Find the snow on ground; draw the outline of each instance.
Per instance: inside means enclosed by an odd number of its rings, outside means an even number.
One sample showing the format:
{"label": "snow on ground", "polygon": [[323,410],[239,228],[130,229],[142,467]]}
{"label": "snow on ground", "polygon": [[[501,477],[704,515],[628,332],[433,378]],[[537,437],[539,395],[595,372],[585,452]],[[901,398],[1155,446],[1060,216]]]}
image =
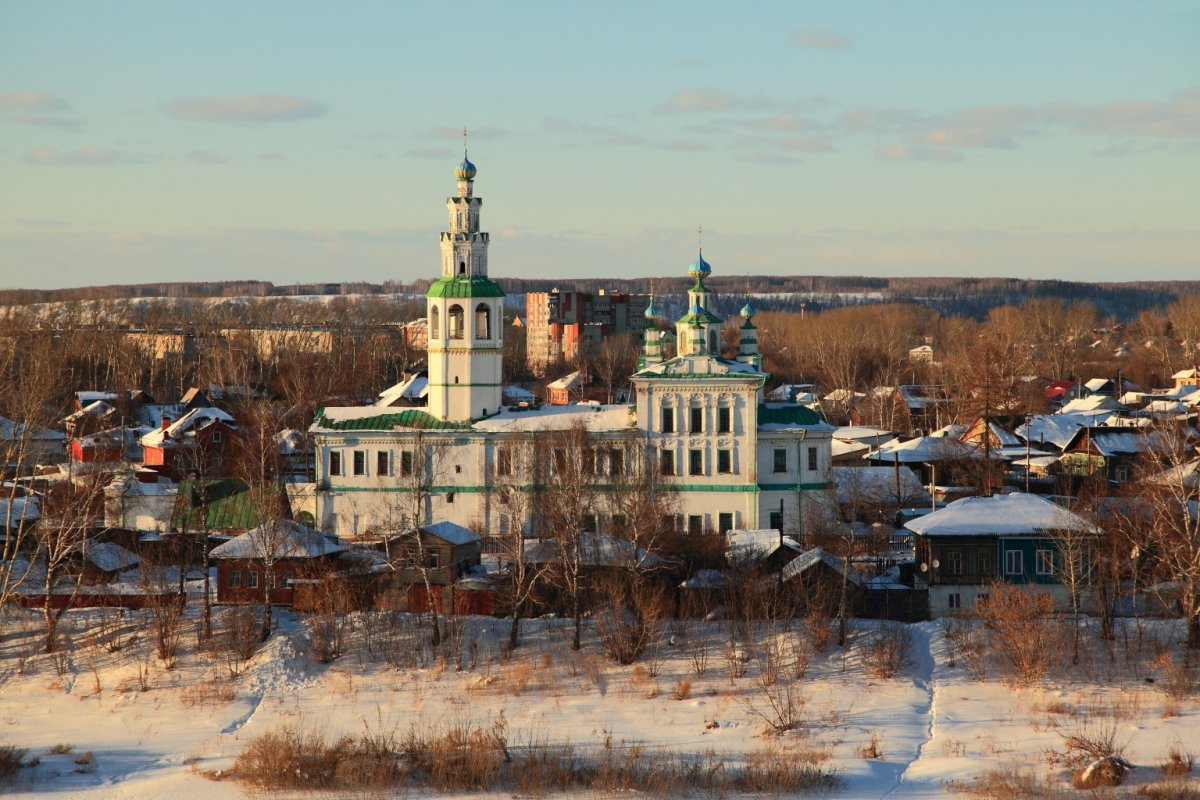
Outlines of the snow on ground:
{"label": "snow on ground", "polygon": [[[826,751],[845,781],[834,796],[854,798],[948,798],[943,781],[967,780],[1019,757],[1046,774],[1045,750],[1062,747],[1061,731],[1089,706],[1115,709],[1121,734],[1130,740],[1127,755],[1147,777],[1174,741],[1200,752],[1200,703],[1193,697],[1164,719],[1163,696],[1148,661],[1130,669],[1106,660],[1087,665],[1091,683],[1059,676],[1036,688],[1016,689],[995,680],[974,682],[953,658],[938,623],[915,624],[909,663],[895,679],[868,679],[859,658],[874,622],[858,622],[847,653],[832,645],[814,658],[800,686],[805,703],[798,731],[768,736],[762,714],[769,716],[758,657],[738,652],[745,676],[731,677],[725,624],[689,622],[685,631],[671,631],[657,658],[644,658],[634,666],[619,666],[604,657],[595,638],[586,638],[582,653],[570,651],[568,621],[547,619],[523,622],[522,646],[510,660],[500,657],[508,626],[504,620],[471,617],[461,641],[463,668],[433,654],[414,617],[400,615],[394,628],[377,628],[368,645],[356,632],[345,655],[328,665],[315,662],[308,653],[305,622],[289,612],[277,612],[277,633],[247,663],[198,653],[193,618],[189,619],[176,669],[167,671],[149,653],[149,630],[116,653],[87,645],[85,629],[107,611],[68,614],[75,649],[58,670],[51,656],[36,654],[39,616],[28,611],[4,620],[0,642],[0,743],[22,746],[43,759],[37,768],[24,770],[15,796],[63,798],[237,798],[248,796],[235,781],[207,779],[204,774],[228,769],[249,740],[284,723],[304,721],[333,734],[378,730],[436,729],[448,722],[472,721],[488,728],[503,716],[511,747],[538,740],[586,749],[610,741],[681,753],[714,752],[733,763],[763,748]],[[697,676],[692,659],[708,641],[706,669]],[[863,750],[875,737],[881,758],[865,758]],[[149,665],[149,690],[141,691],[139,670]],[[686,697],[675,699],[684,678],[692,682]],[[243,669],[237,679],[227,679],[230,664]],[[68,753],[49,754],[56,744],[71,745]],[[781,634],[760,632],[761,642]]]}

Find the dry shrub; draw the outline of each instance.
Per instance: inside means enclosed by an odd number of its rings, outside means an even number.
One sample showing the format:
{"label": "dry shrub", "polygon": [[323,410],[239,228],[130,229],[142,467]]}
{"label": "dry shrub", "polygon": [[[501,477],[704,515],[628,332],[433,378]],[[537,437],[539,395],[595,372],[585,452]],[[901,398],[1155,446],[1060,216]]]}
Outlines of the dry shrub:
{"label": "dry shrub", "polygon": [[597,610],[594,616],[595,628],[604,652],[617,663],[626,665],[634,663],[648,647],[654,645],[661,634],[661,620],[665,614],[666,600],[664,592],[660,588],[646,586],[632,580],[628,586],[616,585],[609,587],[607,602]]}
{"label": "dry shrub", "polygon": [[174,669],[176,657],[183,633],[183,608],[179,598],[169,594],[158,592],[148,593],[149,601],[147,605],[151,612],[152,628],[156,653],[166,670]]}
{"label": "dry shrub", "polygon": [[1193,770],[1195,759],[1193,755],[1183,747],[1182,743],[1177,741],[1170,745],[1166,760],[1158,767],[1167,777],[1181,777],[1189,775]]}
{"label": "dry shrub", "polygon": [[913,633],[909,626],[896,622],[884,622],[878,627],[869,632],[862,654],[864,668],[870,677],[878,679],[892,679],[909,663],[909,655],[913,642]]}
{"label": "dry shrub", "polygon": [[193,707],[208,707],[218,704],[226,704],[231,702],[236,698],[237,686],[231,678],[216,674],[212,674],[205,679],[187,683],[181,689],[181,699],[185,705]]}
{"label": "dry shrub", "polygon": [[528,661],[516,661],[509,666],[506,682],[507,687],[512,695],[519,696],[526,692],[533,678],[533,667]]}
{"label": "dry shrub", "polygon": [[686,699],[691,696],[692,684],[690,677],[683,677],[676,685],[670,694],[671,700],[681,701]]}
{"label": "dry shrub", "polygon": [[807,639],[811,646],[812,652],[817,653],[824,651],[833,637],[833,621],[826,614],[815,611],[805,616],[803,626]]}
{"label": "dry shrub", "polygon": [[860,750],[860,756],[864,759],[869,759],[880,760],[884,758],[884,754],[881,748],[879,736],[876,732],[871,732],[869,740]]}
{"label": "dry shrub", "polygon": [[1053,610],[1052,598],[1048,594],[996,581],[989,586],[989,601],[978,609],[979,617],[990,632],[989,640],[993,649],[1007,668],[1008,675],[1019,685],[1029,685],[1041,681],[1060,653],[1070,651],[1063,644],[1058,627],[1049,616]]}
{"label": "dry shrub", "polygon": [[344,586],[340,581],[326,579],[316,587],[313,597],[313,610],[304,616],[308,624],[307,639],[308,648],[314,659],[321,663],[330,663],[342,655],[352,627],[350,617],[345,610],[350,601]]}
{"label": "dry shrub", "polygon": [[507,739],[507,725],[502,715],[490,727],[484,728],[469,722],[452,722],[434,730],[412,728],[399,747],[413,779],[418,786],[445,791],[468,791],[490,789],[498,783],[502,766],[511,761]]}
{"label": "dry shrub", "polygon": [[257,609],[249,606],[234,606],[221,609],[216,619],[217,629],[209,645],[212,651],[225,665],[231,677],[237,677],[245,669],[246,663],[256,652],[261,641],[259,635],[260,628]]}
{"label": "dry shrub", "polygon": [[1185,784],[1175,781],[1164,782],[1140,785],[1133,796],[1147,800],[1200,800],[1200,786]]}
{"label": "dry shrub", "polygon": [[1198,681],[1197,668],[1186,661],[1174,658],[1168,652],[1162,660],[1161,675],[1158,684],[1167,699],[1167,707],[1175,710],[1170,716],[1178,715],[1179,706],[1195,692]]}
{"label": "dry shrub", "polygon": [[97,639],[102,646],[110,652],[115,653],[123,649],[128,641],[128,634],[125,628],[125,609],[106,609],[98,613],[96,621],[97,631]]}
{"label": "dry shrub", "polygon": [[749,756],[742,770],[734,772],[720,789],[745,793],[760,793],[774,795],[794,794],[804,792],[829,792],[839,787],[842,781],[835,771],[825,766],[829,757],[828,753],[812,750],[797,750],[768,745]]}
{"label": "dry shrub", "polygon": [[47,755],[64,755],[70,753],[73,749],[73,744],[60,742],[50,747],[47,751]]}
{"label": "dry shrub", "polygon": [[235,762],[232,772],[236,778],[256,788],[270,790],[335,788],[344,790],[387,786],[395,783],[402,777],[395,754],[388,746],[388,739],[367,735],[330,740],[315,727],[296,722],[265,733],[250,742]]}
{"label": "dry shrub", "polygon": [[794,729],[800,724],[803,718],[803,712],[807,702],[798,685],[791,682],[768,684],[760,682],[760,697],[748,696],[743,699],[743,704],[755,716],[767,723],[769,732],[778,734]]}
{"label": "dry shrub", "polygon": [[953,660],[962,662],[972,680],[982,681],[987,679],[986,644],[981,627],[972,619],[961,617],[943,618],[941,623],[944,636],[950,647]]}
{"label": "dry shrub", "polygon": [[22,767],[24,759],[28,752],[27,748],[23,748],[11,745],[0,745],[0,781],[7,781],[15,776]]}
{"label": "dry shrub", "polygon": [[1048,777],[1039,778],[1033,767],[1018,761],[1013,761],[999,768],[986,770],[979,776],[969,781],[948,781],[943,783],[943,788],[953,796],[977,798],[981,800],[1056,800],[1065,796]]}

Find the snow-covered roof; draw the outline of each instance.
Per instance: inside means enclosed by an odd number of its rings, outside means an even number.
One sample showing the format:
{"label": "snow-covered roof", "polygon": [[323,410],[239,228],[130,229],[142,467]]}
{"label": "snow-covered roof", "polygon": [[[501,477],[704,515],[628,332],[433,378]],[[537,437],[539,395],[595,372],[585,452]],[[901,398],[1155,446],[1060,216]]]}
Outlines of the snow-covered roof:
{"label": "snow-covered roof", "polygon": [[1094,378],[1085,382],[1084,385],[1090,392],[1099,392],[1112,384],[1111,379],[1101,378]]}
{"label": "snow-covered roof", "polygon": [[577,421],[582,422],[587,429],[594,432],[624,430],[633,427],[636,421],[635,407],[624,405],[565,405],[515,410],[505,407],[497,414],[475,422],[473,426],[476,430],[491,432],[506,432],[564,430],[571,428]]}
{"label": "snow-covered roof", "polygon": [[1030,443],[1035,445],[1042,443],[1052,445],[1060,450],[1065,448],[1078,429],[1095,424],[1102,424],[1113,415],[1109,413],[1103,413],[1095,416],[1078,414],[1031,415],[1027,420],[1027,425],[1020,428],[1022,434],[1027,433]]}
{"label": "snow-covered roof", "polygon": [[696,589],[707,589],[722,588],[728,586],[728,581],[725,575],[721,570],[713,569],[699,569],[694,572],[692,576],[681,583],[679,588]]}
{"label": "snow-covered roof", "polygon": [[865,444],[876,445],[895,439],[897,434],[893,431],[864,426],[842,426],[835,429],[833,435],[834,439],[848,442],[853,441],[861,442]]}
{"label": "snow-covered roof", "polygon": [[445,541],[455,546],[461,546],[480,540],[479,536],[466,528],[453,522],[445,520],[441,520],[421,526],[421,530]]}
{"label": "snow-covered roof", "polygon": [[1080,516],[1040,496],[1022,493],[1014,493],[989,497],[969,497],[956,500],[943,508],[907,522],[905,527],[917,534],[927,536],[962,536],[979,535],[1012,536],[1039,535],[1067,530],[1088,533],[1096,533],[1096,527]]}
{"label": "snow-covered roof", "polygon": [[[669,563],[655,554],[636,546],[632,542],[604,533],[582,532],[578,534],[580,559],[583,566],[598,567],[635,567],[649,569]],[[559,549],[555,539],[526,540],[523,552],[523,560],[527,563],[546,563],[560,558]]]}
{"label": "snow-covered roof", "polygon": [[343,551],[345,547],[335,539],[291,520],[282,520],[254,528],[211,550],[210,557],[217,559],[258,559],[268,552],[277,558],[314,558]]}
{"label": "snow-covered roof", "polygon": [[34,423],[15,423],[10,419],[0,416],[0,440],[8,441],[33,440],[42,440],[59,441],[67,439],[65,433],[46,428]]}
{"label": "snow-covered roof", "polygon": [[294,455],[300,453],[307,452],[310,446],[304,434],[300,431],[288,428],[280,431],[273,436],[276,444],[277,453],[282,456]]}
{"label": "snow-covered roof", "polygon": [[1176,372],[1171,377],[1175,380],[1185,380],[1191,378],[1200,378],[1200,369],[1195,368],[1193,367]]}
{"label": "snow-covered roof", "polygon": [[[925,436],[904,441],[893,440],[866,454],[863,459],[886,463],[926,463],[939,461],[983,458],[980,450],[955,438]],[[1000,458],[999,454],[993,454],[993,458]]]}
{"label": "snow-covered roof", "polygon": [[1200,484],[1200,459],[1196,459],[1189,462],[1175,465],[1148,478],[1149,482],[1160,485],[1179,489],[1179,488],[1195,490]]}
{"label": "snow-covered roof", "polygon": [[85,558],[100,570],[107,572],[115,572],[130,568],[141,562],[140,556],[112,542],[97,542],[88,540],[83,543],[83,553]]}
{"label": "snow-covered roof", "polygon": [[26,497],[0,498],[0,528],[18,525],[22,521],[32,521],[41,517],[37,497],[27,496]]}
{"label": "snow-covered roof", "polygon": [[835,403],[848,403],[865,398],[866,394],[845,388],[837,388],[824,395],[821,399],[826,402]]}
{"label": "snow-covered roof", "polygon": [[858,586],[862,584],[863,576],[855,569],[846,567],[844,560],[829,553],[820,547],[816,547],[803,553],[785,565],[782,571],[782,577],[786,581],[800,575],[817,564],[822,562],[838,573],[844,573],[849,583]]}
{"label": "snow-covered roof", "polygon": [[792,537],[782,536],[778,529],[748,529],[746,530],[729,530],[726,535],[726,555],[731,563],[742,564],[765,559],[783,546],[802,553],[802,547]]}
{"label": "snow-covered roof", "polygon": [[217,421],[229,424],[233,422],[233,417],[221,409],[213,407],[204,407],[191,410],[164,429],[159,428],[143,436],[140,441],[143,446],[156,447],[161,447],[169,440],[176,440],[181,436],[193,431],[202,429]]}
{"label": "snow-covered roof", "polygon": [[897,385],[896,390],[902,400],[909,408],[918,409],[925,408],[931,405],[947,403],[949,399],[943,396],[941,387],[935,386],[913,385]]}
{"label": "snow-covered roof", "polygon": [[428,394],[428,376],[423,372],[418,372],[406,380],[392,386],[379,393],[375,406],[392,406],[401,400],[412,402],[425,398]]}
{"label": "snow-covered roof", "polygon": [[118,394],[114,392],[102,391],[93,391],[85,390],[75,392],[76,397],[81,406],[84,406],[99,401],[112,402],[118,398]]}
{"label": "snow-covered roof", "polygon": [[1090,432],[1089,450],[1105,457],[1110,457],[1123,454],[1127,455],[1145,452],[1148,448],[1148,441],[1146,435],[1136,430],[1117,428],[1091,428]]}
{"label": "snow-covered roof", "polygon": [[911,468],[904,466],[897,468],[889,466],[833,467],[832,476],[836,487],[839,504],[861,503],[872,504],[898,504],[927,503],[931,500],[927,491]]}
{"label": "snow-covered roof", "polygon": [[538,400],[537,396],[532,392],[522,387],[511,385],[503,386],[502,394],[503,400],[506,404],[518,404],[522,402],[533,403]]}
{"label": "snow-covered roof", "polygon": [[1121,406],[1117,400],[1111,397],[1103,395],[1092,395],[1092,396],[1076,398],[1065,404],[1057,413],[1062,415],[1081,414],[1089,414],[1106,411],[1113,412],[1120,410]]}
{"label": "snow-covered roof", "polygon": [[63,423],[68,424],[76,421],[88,416],[102,417],[114,413],[116,409],[107,402],[100,400],[96,400],[84,406],[68,415],[63,419]]}
{"label": "snow-covered roof", "polygon": [[569,389],[580,385],[580,371],[574,371],[548,384],[546,388],[565,389]]}

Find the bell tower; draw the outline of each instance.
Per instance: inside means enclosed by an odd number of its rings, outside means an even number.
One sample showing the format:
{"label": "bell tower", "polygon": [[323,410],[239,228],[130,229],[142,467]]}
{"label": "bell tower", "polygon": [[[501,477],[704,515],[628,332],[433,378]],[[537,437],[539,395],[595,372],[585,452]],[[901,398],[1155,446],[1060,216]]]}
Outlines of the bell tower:
{"label": "bell tower", "polygon": [[489,234],[479,229],[482,199],[474,195],[473,184],[478,169],[467,157],[466,134],[464,129],[464,158],[455,171],[457,182],[456,193],[447,199],[449,219],[448,230],[440,234],[441,276],[427,291],[428,412],[439,420],[467,421],[495,414],[500,410],[504,291],[486,276]]}

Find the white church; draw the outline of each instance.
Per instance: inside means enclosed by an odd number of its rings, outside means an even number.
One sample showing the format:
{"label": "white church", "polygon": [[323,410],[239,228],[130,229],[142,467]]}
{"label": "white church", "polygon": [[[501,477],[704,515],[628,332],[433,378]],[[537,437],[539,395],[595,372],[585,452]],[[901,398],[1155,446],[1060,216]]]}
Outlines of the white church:
{"label": "white church", "polygon": [[[704,285],[712,269],[699,252],[689,271],[688,311],[676,324],[678,355],[664,360],[654,300],[646,310],[645,341],[638,371],[632,376],[633,405],[506,407],[502,404],[503,290],[487,276],[489,235],[479,229],[482,200],[473,193],[477,168],[465,157],[455,172],[458,190],[448,200],[449,230],[441,234],[441,276],[427,292],[427,405],[422,408],[394,408],[388,395],[374,406],[321,408],[310,428],[317,452],[317,523],[322,529],[348,539],[369,537],[437,520],[450,520],[486,536],[507,533],[514,524],[531,533],[534,503],[512,503],[510,491],[536,492],[533,476],[537,438],[583,426],[596,450],[579,455],[617,487],[631,465],[622,454],[632,441],[675,500],[675,526],[688,534],[722,533],[734,529],[775,528],[794,534],[831,520],[831,427],[802,405],[764,403],[763,388],[770,375],[762,369],[752,308],[748,303],[740,313],[738,356],[721,357],[722,320],[712,312],[714,293]],[[596,531],[620,533],[623,519],[600,508],[587,521]],[[553,475],[553,464],[539,468]]]}

